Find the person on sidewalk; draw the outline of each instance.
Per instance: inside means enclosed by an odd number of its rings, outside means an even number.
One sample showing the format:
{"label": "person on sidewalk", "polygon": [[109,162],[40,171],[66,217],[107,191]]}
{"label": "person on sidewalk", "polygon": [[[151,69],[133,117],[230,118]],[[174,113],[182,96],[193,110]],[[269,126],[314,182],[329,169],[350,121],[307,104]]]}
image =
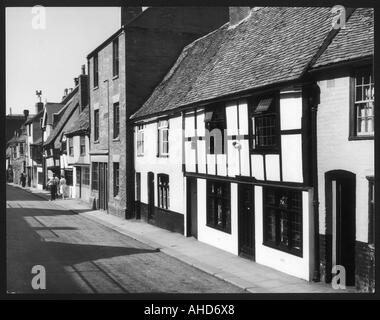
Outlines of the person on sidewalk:
{"label": "person on sidewalk", "polygon": [[59,186],[60,194],[62,195],[62,199],[65,200],[66,194],[67,185],[66,184],[66,180],[62,174],[59,184]]}
{"label": "person on sidewalk", "polygon": [[25,187],[26,182],[26,178],[24,173],[21,173],[20,179],[20,183],[23,188]]}
{"label": "person on sidewalk", "polygon": [[47,185],[50,191],[50,200],[48,201],[52,201],[55,200],[56,196],[56,191],[54,177],[51,177],[48,182]]}
{"label": "person on sidewalk", "polygon": [[60,180],[58,175],[56,174],[53,175],[54,180],[55,190],[55,198],[58,199],[59,188]]}

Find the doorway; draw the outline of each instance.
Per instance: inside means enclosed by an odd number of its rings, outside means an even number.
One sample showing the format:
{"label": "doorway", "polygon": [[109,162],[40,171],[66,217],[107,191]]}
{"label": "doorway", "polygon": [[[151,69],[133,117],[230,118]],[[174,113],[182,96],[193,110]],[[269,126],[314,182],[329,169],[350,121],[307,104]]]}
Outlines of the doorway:
{"label": "doorway", "polygon": [[239,202],[238,212],[239,232],[239,255],[248,259],[255,260],[255,225],[254,202],[254,185],[239,184],[238,190]]}
{"label": "doorway", "polygon": [[339,265],[345,267],[346,279],[346,285],[351,286],[355,285],[355,260],[356,220],[355,216],[356,206],[356,175],[350,172],[342,170],[336,170],[325,173],[326,211],[326,230],[328,241],[327,240],[326,260],[327,274],[326,281],[330,282],[332,278],[332,268]]}
{"label": "doorway", "polygon": [[154,220],[154,173],[152,172],[148,172],[147,177],[148,195],[148,221],[150,220]]}
{"label": "doorway", "polygon": [[197,229],[198,225],[197,220],[197,179],[188,177],[187,180],[187,236],[192,236],[197,239]]}
{"label": "doorway", "polygon": [[108,210],[108,172],[107,163],[102,162],[100,163],[99,164],[99,209],[102,210]]}

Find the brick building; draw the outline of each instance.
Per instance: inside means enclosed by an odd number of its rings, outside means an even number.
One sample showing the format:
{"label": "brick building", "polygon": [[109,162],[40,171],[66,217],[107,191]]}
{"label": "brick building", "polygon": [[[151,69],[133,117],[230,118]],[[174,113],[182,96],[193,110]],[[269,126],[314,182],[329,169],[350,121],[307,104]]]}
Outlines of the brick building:
{"label": "brick building", "polygon": [[135,139],[136,201],[141,218],[149,223],[196,238],[201,241],[303,279],[330,282],[335,264],[346,268],[346,284],[364,291],[373,289],[374,216],[373,91],[372,61],[373,57],[373,9],[347,9],[347,24],[338,30],[331,26],[331,8],[247,8],[231,9],[230,22],[187,46],[166,76],[143,105],[132,117],[135,124]]}
{"label": "brick building", "polygon": [[90,150],[91,172],[91,195],[95,207],[106,210],[114,214],[128,218],[133,217],[134,207],[133,130],[127,119],[138,109],[173,64],[185,45],[211,31],[217,28],[227,21],[228,13],[226,8],[201,8],[151,7],[142,12],[141,7],[123,7],[121,11],[122,15],[122,27],[88,55],[88,61],[90,84],[90,119],[91,129]]}

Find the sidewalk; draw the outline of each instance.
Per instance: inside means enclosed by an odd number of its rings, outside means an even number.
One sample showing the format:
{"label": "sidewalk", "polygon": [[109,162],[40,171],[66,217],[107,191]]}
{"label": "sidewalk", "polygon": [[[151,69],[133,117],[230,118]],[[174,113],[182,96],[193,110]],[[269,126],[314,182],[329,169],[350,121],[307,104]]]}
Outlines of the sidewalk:
{"label": "sidewalk", "polygon": [[[252,293],[339,293],[356,292],[352,289],[344,290],[334,290],[331,286],[321,282],[319,283],[308,282],[234,255],[198,241],[192,237],[188,237],[153,226],[139,220],[124,220],[118,217],[108,214],[103,211],[91,211],[88,204],[76,199],[72,199],[62,200],[60,199],[53,202],[58,206],[75,212],[81,215],[146,244],[168,255],[178,259],[207,273],[231,283]],[[49,192],[30,188],[23,188],[25,190],[33,193],[45,200],[50,199]],[[18,187],[22,188],[19,185],[9,184]]]}

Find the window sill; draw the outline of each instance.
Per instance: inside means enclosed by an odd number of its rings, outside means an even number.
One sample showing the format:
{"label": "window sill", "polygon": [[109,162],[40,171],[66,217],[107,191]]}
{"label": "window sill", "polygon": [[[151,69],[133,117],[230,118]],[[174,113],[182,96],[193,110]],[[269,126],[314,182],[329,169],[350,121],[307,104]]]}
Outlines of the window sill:
{"label": "window sill", "polygon": [[114,142],[120,142],[120,138],[118,137],[114,138],[111,140]]}
{"label": "window sill", "polygon": [[290,249],[287,247],[280,245],[278,245],[272,242],[264,241],[263,240],[263,245],[279,251],[294,255],[298,257],[303,257],[302,250],[300,251],[294,249]]}
{"label": "window sill", "polygon": [[374,135],[362,136],[358,136],[350,135],[348,138],[349,141],[362,140],[374,140]]}
{"label": "window sill", "polygon": [[93,87],[93,91],[97,90],[99,87],[98,85]]}
{"label": "window sill", "polygon": [[215,229],[222,232],[229,234],[231,234],[231,230],[227,230],[220,227],[218,227],[214,225],[212,225],[208,223],[206,223],[206,226],[210,228]]}
{"label": "window sill", "polygon": [[119,75],[114,75],[116,76],[113,76],[112,80],[115,80],[119,78]]}
{"label": "window sill", "polygon": [[169,155],[161,155],[159,154],[155,156],[158,158],[169,158]]}
{"label": "window sill", "polygon": [[99,140],[95,140],[97,141],[93,141],[94,144],[99,144]]}

